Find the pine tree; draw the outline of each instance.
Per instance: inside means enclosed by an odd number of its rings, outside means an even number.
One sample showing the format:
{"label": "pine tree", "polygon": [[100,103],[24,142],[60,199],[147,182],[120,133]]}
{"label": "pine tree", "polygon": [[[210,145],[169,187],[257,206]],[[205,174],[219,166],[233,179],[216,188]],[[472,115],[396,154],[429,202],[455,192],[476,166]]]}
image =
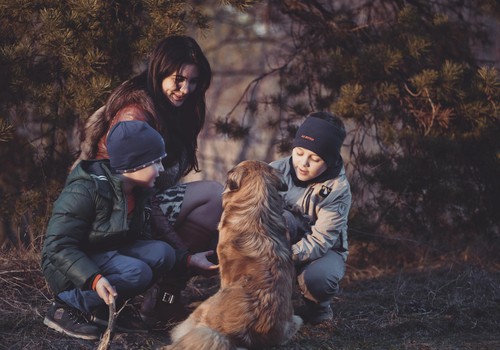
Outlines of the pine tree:
{"label": "pine tree", "polygon": [[[499,202],[496,197],[499,192],[499,116],[500,82],[495,62],[479,62],[477,51],[488,47],[493,35],[485,24],[484,20],[499,21],[500,9],[496,1],[455,1],[451,0],[431,1],[332,1],[270,0],[270,17],[291,35],[293,45],[279,71],[281,91],[262,102],[274,101],[278,116],[272,123],[286,132],[278,148],[288,152],[297,125],[305,115],[313,110],[329,110],[344,118],[349,126],[347,162],[354,194],[355,204],[351,213],[351,234],[370,246],[376,240],[384,256],[394,240],[420,243],[419,247],[439,247],[438,254],[453,249],[465,250],[474,242],[490,248],[499,234]],[[399,255],[406,259],[416,258],[421,251],[412,244]]]}
{"label": "pine tree", "polygon": [[[43,208],[49,208],[55,193],[42,193],[43,203],[25,200],[33,190],[44,192],[53,187],[60,187],[75,156],[73,152],[78,141],[76,133],[91,113],[103,104],[112,89],[144,68],[147,55],[158,41],[168,35],[185,33],[188,28],[209,30],[209,19],[199,1],[169,0],[135,0],[113,1],[79,0],[0,0],[0,161],[2,169],[0,181],[3,217],[15,220],[17,225],[27,212],[48,216]],[[242,11],[254,2],[247,0],[220,1],[223,6],[232,6]],[[16,209],[20,213],[13,213],[17,203],[25,203]]]}

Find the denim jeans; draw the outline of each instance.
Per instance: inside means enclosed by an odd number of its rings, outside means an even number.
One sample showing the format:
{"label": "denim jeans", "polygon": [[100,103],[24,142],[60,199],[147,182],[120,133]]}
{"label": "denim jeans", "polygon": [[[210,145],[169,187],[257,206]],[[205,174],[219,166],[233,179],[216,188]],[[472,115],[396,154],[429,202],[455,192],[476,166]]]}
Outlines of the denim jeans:
{"label": "denim jeans", "polygon": [[[153,240],[139,240],[121,247],[116,250],[112,250],[93,254],[88,256],[100,267],[100,272],[115,288],[118,294],[117,303],[133,297],[145,291],[158,277],[172,269],[175,263],[175,252],[173,248],[165,242]],[[106,304],[95,291],[91,290],[72,289],[58,294],[57,297],[67,304],[84,312],[90,313],[95,308]]]}

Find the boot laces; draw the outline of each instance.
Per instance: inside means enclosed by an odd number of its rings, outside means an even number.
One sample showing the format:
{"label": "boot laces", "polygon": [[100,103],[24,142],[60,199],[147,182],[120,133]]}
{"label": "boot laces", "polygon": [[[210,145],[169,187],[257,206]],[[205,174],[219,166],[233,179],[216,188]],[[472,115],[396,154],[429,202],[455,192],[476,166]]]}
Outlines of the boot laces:
{"label": "boot laces", "polygon": [[69,319],[76,323],[77,324],[82,325],[80,324],[85,324],[89,322],[88,320],[80,310],[74,309],[69,309],[67,310]]}

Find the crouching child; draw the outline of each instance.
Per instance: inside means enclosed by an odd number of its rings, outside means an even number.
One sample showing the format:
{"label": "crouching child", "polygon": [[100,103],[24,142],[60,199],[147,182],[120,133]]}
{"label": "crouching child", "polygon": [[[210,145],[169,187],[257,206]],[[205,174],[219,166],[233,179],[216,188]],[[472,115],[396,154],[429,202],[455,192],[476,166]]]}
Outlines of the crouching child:
{"label": "crouching child", "polygon": [[296,267],[298,284],[302,293],[305,308],[297,312],[307,323],[316,324],[333,320],[333,311],[330,304],[334,296],[338,293],[340,282],[345,273],[345,265],[348,254],[348,242],[347,238],[348,216],[351,204],[351,193],[340,151],[346,135],[345,126],[340,118],[327,112],[315,112],[310,114],[300,126],[295,137],[291,156],[274,161],[270,165],[281,171],[289,188],[282,195],[289,210],[285,210],[285,217],[292,241],[292,254]]}
{"label": "crouching child", "polygon": [[[153,194],[154,182],[163,168],[161,160],[167,156],[163,139],[160,134],[143,121],[124,121],[116,124],[108,134],[107,141],[109,160],[82,161],[68,176],[65,186],[55,203],[45,236],[42,254],[42,267],[43,273],[54,295],[54,301],[47,312],[44,322],[48,327],[76,338],[93,340],[98,339],[107,325],[109,305],[114,299],[118,309],[128,300],[146,291],[157,278],[168,272],[177,264],[187,267],[188,261],[192,264],[201,261],[203,268],[214,268],[205,258],[206,252],[192,260],[185,251],[176,251],[166,242],[151,239],[148,221],[150,211],[148,207],[149,199]],[[147,327],[133,306],[127,304],[116,320],[115,330],[125,332],[147,332]]]}

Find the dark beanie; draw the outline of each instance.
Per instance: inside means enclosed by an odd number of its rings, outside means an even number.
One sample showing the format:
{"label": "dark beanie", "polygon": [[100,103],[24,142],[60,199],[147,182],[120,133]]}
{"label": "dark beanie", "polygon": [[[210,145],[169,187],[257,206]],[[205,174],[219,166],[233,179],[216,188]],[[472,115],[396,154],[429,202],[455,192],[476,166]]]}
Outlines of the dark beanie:
{"label": "dark beanie", "polygon": [[345,132],[333,124],[325,120],[312,116],[308,116],[297,131],[293,144],[293,147],[300,147],[306,149],[315,153],[329,165],[333,165],[338,159],[340,155],[340,150],[345,137]]}
{"label": "dark beanie", "polygon": [[166,157],[165,144],[161,135],[145,122],[139,121],[123,121],[116,124],[110,131],[107,137],[107,148],[110,160],[110,164],[114,171],[118,173],[127,173],[136,171],[144,168]]}

